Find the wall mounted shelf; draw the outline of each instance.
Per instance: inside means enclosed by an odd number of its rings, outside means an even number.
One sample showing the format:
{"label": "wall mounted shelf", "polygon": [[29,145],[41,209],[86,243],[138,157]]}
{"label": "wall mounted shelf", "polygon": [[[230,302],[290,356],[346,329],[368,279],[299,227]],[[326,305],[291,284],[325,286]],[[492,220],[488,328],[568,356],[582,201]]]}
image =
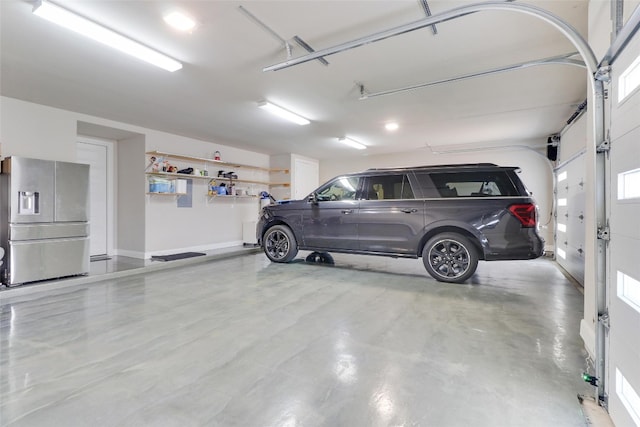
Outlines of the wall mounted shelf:
{"label": "wall mounted shelf", "polygon": [[188,162],[197,162],[204,163],[208,165],[218,165],[222,167],[235,168],[241,168],[257,170],[268,172],[279,172],[288,173],[289,169],[274,169],[256,166],[218,160],[208,158],[188,156],[159,151],[150,151],[145,154],[150,156],[163,157],[167,157]]}
{"label": "wall mounted shelf", "polygon": [[[289,169],[274,169],[237,163],[223,161],[200,157],[188,156],[160,151],[150,151],[145,154],[151,156],[167,158],[187,162],[202,164],[204,169],[208,170],[207,167],[217,167],[229,169],[244,169],[270,173],[289,173]],[[286,182],[280,182],[274,183],[266,181],[237,178],[232,179],[210,174],[206,176],[200,175],[194,175],[166,172],[145,172],[146,175],[186,179],[215,180],[238,183],[263,185],[266,186],[289,186],[290,184]]]}

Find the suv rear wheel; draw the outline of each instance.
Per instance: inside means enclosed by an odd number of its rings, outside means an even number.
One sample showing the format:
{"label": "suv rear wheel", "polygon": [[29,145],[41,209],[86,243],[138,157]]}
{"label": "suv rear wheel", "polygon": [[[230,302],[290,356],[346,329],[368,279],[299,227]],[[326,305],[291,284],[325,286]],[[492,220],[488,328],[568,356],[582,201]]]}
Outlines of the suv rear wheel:
{"label": "suv rear wheel", "polygon": [[268,229],[264,236],[264,251],[267,257],[273,262],[286,263],[294,259],[298,252],[298,246],[295,238],[292,232],[287,226],[281,225],[274,225]]}
{"label": "suv rear wheel", "polygon": [[428,273],[438,281],[454,283],[462,283],[474,274],[478,263],[478,256],[475,248],[468,238],[456,233],[441,233],[431,238],[424,247],[422,255],[424,265]]}

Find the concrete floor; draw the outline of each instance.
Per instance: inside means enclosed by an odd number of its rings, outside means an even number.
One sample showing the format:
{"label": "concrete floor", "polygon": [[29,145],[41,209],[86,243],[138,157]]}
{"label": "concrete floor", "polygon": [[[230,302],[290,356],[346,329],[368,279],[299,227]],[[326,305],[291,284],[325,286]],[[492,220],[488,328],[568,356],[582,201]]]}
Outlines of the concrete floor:
{"label": "concrete floor", "polygon": [[335,254],[336,267],[307,264],[300,259],[286,265],[272,264],[260,253],[28,294],[0,293],[0,426],[513,426],[585,426],[585,419],[575,395],[592,393],[579,377],[586,364],[578,329],[582,310],[582,296],[550,260],[481,263],[471,283],[463,285],[440,284],[427,276],[420,260],[400,260]]}

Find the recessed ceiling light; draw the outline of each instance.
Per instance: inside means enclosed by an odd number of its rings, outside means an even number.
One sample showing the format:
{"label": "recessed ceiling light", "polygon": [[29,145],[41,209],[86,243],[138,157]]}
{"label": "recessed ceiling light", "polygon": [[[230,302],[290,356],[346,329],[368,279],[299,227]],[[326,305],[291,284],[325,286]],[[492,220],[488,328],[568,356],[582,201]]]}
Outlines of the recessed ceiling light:
{"label": "recessed ceiling light", "polygon": [[394,131],[398,129],[399,127],[398,123],[394,122],[390,122],[385,124],[385,129],[389,131]]}
{"label": "recessed ceiling light", "polygon": [[168,14],[163,17],[164,21],[175,29],[186,32],[195,29],[196,23],[193,19],[186,15],[177,11],[175,11]]}
{"label": "recessed ceiling light", "polygon": [[365,145],[350,138],[346,137],[340,137],[342,138],[338,138],[339,142],[340,142],[349,146],[357,149],[362,150],[367,148]]}

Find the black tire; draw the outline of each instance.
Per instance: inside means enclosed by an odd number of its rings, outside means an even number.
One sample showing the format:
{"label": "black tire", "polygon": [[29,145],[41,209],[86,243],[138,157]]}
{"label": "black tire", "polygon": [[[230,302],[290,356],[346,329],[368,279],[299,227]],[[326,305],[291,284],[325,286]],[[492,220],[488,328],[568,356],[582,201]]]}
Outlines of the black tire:
{"label": "black tire", "polygon": [[468,238],[456,233],[442,233],[431,238],[426,244],[422,253],[423,263],[428,273],[434,278],[439,281],[453,283],[462,283],[472,276],[477,269],[478,259],[477,249]]}
{"label": "black tire", "polygon": [[294,259],[298,252],[298,246],[295,238],[290,228],[284,225],[274,225],[268,229],[264,236],[263,248],[266,255],[272,262],[285,263],[289,262]]}
{"label": "black tire", "polygon": [[306,258],[306,262],[313,263],[327,264],[334,265],[335,263],[333,258],[329,253],[325,252],[311,252]]}

